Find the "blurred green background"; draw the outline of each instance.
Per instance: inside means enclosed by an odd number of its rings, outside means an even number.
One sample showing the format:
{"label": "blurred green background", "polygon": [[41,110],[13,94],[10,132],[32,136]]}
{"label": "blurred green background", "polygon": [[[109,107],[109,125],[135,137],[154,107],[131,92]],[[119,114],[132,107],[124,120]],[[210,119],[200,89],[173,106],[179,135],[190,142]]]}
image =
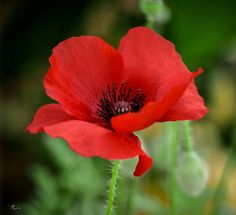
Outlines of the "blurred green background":
{"label": "blurred green background", "polygon": [[[83,158],[70,151],[63,141],[50,139],[44,135],[33,136],[25,131],[26,126],[30,123],[35,112],[41,105],[52,101],[45,95],[42,84],[42,80],[49,65],[48,61],[52,48],[61,41],[72,36],[87,35],[96,35],[101,37],[106,41],[116,47],[129,28],[146,24],[145,16],[140,12],[138,0],[95,0],[81,1],[59,0],[55,1],[37,0],[2,0],[0,4],[1,48],[1,180],[1,206],[3,214],[37,215],[66,214],[70,215],[77,214],[87,215],[94,214],[104,214],[104,210],[106,191],[106,182],[110,172],[110,162],[98,158],[88,159]],[[226,176],[222,190],[218,194],[219,199],[214,199],[214,189],[217,185],[228,156],[230,146],[232,142],[233,127],[236,110],[236,101],[235,97],[236,85],[236,1],[232,0],[199,1],[179,0],[167,0],[165,2],[170,11],[171,16],[168,22],[160,26],[156,24],[156,30],[160,29],[164,37],[172,41],[186,64],[192,71],[201,66],[205,71],[196,81],[200,92],[209,108],[209,114],[202,120],[193,123],[193,132],[196,150],[208,163],[209,180],[205,191],[199,197],[190,197],[179,190],[179,214],[212,214],[214,201],[220,201],[219,210],[213,214],[236,214],[236,172],[235,163]],[[168,160],[160,152],[166,152],[163,125],[155,125],[140,133],[143,137],[149,152],[155,160],[154,166],[150,172],[142,178],[136,179],[132,178],[133,161],[124,162],[119,184],[120,190],[116,208],[118,214],[168,214],[168,188],[166,181],[168,174]]]}

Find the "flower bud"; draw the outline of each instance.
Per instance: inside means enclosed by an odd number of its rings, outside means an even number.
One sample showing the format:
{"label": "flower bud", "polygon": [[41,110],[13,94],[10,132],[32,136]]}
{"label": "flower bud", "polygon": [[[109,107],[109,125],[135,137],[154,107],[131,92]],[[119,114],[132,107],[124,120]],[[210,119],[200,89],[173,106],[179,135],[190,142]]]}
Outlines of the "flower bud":
{"label": "flower bud", "polygon": [[145,15],[147,19],[147,20],[152,21],[158,21],[158,23],[163,23],[167,21],[169,19],[170,13],[168,9],[165,5],[163,1],[164,0],[140,0],[140,8],[141,10]]}
{"label": "flower bud", "polygon": [[195,197],[200,195],[203,191],[206,186],[208,178],[208,170],[207,166],[205,162],[197,153],[192,151],[193,152],[184,152],[180,157],[177,164],[177,182],[181,190],[190,196],[191,196]]}

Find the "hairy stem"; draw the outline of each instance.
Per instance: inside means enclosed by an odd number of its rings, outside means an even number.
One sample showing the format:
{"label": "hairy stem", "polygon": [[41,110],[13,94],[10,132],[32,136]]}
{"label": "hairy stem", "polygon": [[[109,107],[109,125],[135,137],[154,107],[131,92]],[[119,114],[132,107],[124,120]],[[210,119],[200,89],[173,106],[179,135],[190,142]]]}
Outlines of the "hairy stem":
{"label": "hairy stem", "polygon": [[235,116],[234,126],[232,136],[232,141],[231,146],[228,157],[227,161],[224,167],[223,172],[220,179],[218,184],[213,195],[212,201],[213,201],[212,209],[211,214],[214,215],[215,215],[219,214],[220,208],[225,197],[226,190],[226,186],[227,180],[232,172],[233,166],[234,166],[236,151],[236,118]]}
{"label": "hairy stem", "polygon": [[111,215],[112,213],[113,208],[114,200],[116,193],[116,188],[118,176],[120,165],[120,161],[116,160],[113,165],[111,178],[109,184],[108,197],[107,204],[106,215]]}
{"label": "hairy stem", "polygon": [[150,27],[148,28],[154,29],[154,21],[148,20],[147,19],[146,24],[145,26]]}
{"label": "hairy stem", "polygon": [[187,152],[191,152],[193,148],[193,143],[191,133],[191,128],[190,121],[185,121],[183,122],[184,130],[184,136],[185,140],[184,143],[184,147]]}
{"label": "hairy stem", "polygon": [[171,215],[175,215],[177,214],[176,201],[176,173],[177,159],[178,149],[179,131],[179,124],[177,123],[172,123],[172,137],[171,156],[171,160],[170,162],[171,168],[170,172],[171,171],[169,183],[170,191],[170,209]]}
{"label": "hairy stem", "polygon": [[133,207],[133,202],[135,193],[137,186],[137,180],[130,179],[132,180],[130,180],[129,189],[127,201],[127,215],[131,215],[134,214]]}

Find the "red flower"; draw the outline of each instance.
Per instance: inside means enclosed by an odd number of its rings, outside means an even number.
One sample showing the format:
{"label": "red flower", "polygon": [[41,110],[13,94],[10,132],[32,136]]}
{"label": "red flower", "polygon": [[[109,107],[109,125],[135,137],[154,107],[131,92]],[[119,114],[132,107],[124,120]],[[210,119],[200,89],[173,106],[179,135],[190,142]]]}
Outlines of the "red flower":
{"label": "red flower", "polygon": [[196,120],[201,118],[206,114],[207,110],[202,99],[199,95],[193,80],[203,70],[199,69],[196,73],[191,73],[183,63],[173,44],[146,27],[137,27],[130,30],[122,40],[117,50],[96,36],[88,36],[74,37],[64,41],[54,48],[50,60],[51,66],[44,80],[44,85],[47,95],[57,101],[59,104],[48,104],[41,107],[37,112],[32,123],[28,126],[28,130],[32,133],[43,131],[51,136],[64,138],[72,149],[79,154],[86,157],[98,156],[108,160],[125,159],[140,156],[134,175],[139,177],[152,167],[152,160],[141,148],[141,141],[132,133],[145,128],[156,122],[183,120]]}

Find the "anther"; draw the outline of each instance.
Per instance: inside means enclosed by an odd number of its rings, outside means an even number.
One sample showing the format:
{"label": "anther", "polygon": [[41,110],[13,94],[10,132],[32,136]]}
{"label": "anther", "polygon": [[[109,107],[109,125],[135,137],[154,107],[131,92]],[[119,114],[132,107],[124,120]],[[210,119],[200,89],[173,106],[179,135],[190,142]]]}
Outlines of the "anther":
{"label": "anther", "polygon": [[129,112],[138,112],[140,109],[144,104],[145,97],[141,89],[139,89],[135,91],[133,88],[129,87],[128,82],[124,82],[118,87],[113,83],[110,85],[108,85],[106,90],[102,90],[101,93],[101,98],[100,96],[97,106],[98,104],[98,110],[95,112],[98,114],[99,118],[105,121],[109,122],[110,119],[114,116],[120,115]]}

